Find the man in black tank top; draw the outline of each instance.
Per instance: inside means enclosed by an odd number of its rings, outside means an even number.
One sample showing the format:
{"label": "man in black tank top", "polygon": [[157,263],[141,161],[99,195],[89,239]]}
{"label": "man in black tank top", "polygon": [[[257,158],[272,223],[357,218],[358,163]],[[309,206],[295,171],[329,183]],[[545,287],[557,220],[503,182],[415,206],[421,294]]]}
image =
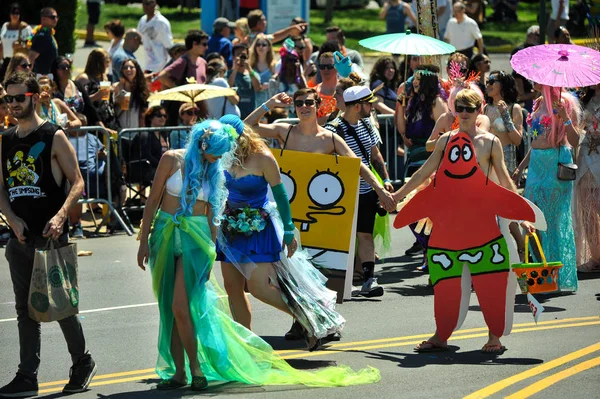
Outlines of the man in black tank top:
{"label": "man in black tank top", "polygon": [[[66,223],[68,211],[75,205],[83,190],[83,181],[74,151],[65,134],[59,127],[43,120],[35,112],[40,95],[40,89],[34,75],[18,72],[9,77],[6,82],[7,94],[5,98],[13,115],[20,122],[17,126],[9,129],[2,135],[0,157],[0,209],[5,216],[11,228],[11,235],[4,254],[8,261],[15,295],[20,347],[20,361],[17,374],[13,381],[0,389],[0,396],[19,397],[37,395],[38,391],[37,375],[40,361],[40,349],[41,343],[40,324],[28,316],[28,300],[35,250],[45,246],[49,237],[64,244],[68,242]],[[83,392],[87,388],[96,371],[96,365],[87,351],[81,324],[75,315],[59,321],[73,361],[69,382],[62,391],[69,393]],[[72,188],[66,194],[65,189],[67,179]]]}

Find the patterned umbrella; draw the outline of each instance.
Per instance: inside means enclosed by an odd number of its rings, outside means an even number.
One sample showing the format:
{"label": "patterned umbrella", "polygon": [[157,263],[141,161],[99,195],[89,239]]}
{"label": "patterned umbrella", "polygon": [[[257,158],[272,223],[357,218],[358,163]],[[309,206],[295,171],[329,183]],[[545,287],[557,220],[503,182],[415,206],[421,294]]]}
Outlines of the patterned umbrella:
{"label": "patterned umbrella", "polygon": [[436,55],[449,54],[456,51],[455,47],[440,40],[427,36],[413,33],[408,29],[406,33],[386,34],[373,37],[359,41],[360,45],[373,50],[395,54],[416,55]]}
{"label": "patterned umbrella", "polygon": [[161,100],[166,100],[184,102],[191,102],[193,103],[217,97],[231,96],[236,94],[235,90],[214,85],[198,84],[193,83],[175,87],[152,94],[149,99],[150,102]]}
{"label": "patterned umbrella", "polygon": [[532,46],[521,50],[512,56],[511,63],[514,70],[526,78],[538,83],[554,87],[583,87],[595,85],[600,83],[600,52],[587,47],[563,44],[547,44],[545,45]]}

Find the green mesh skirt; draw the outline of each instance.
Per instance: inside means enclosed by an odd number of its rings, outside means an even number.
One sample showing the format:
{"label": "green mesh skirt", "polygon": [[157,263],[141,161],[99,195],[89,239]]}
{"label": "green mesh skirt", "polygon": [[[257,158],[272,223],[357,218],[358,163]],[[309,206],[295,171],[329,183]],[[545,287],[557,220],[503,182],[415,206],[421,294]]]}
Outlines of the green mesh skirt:
{"label": "green mesh skirt", "polygon": [[356,372],[345,366],[329,367],[314,371],[296,370],[278,355],[269,344],[231,318],[227,298],[214,279],[210,279],[211,271],[216,255],[210,232],[209,223],[205,216],[180,217],[176,223],[170,214],[159,210],[154,221],[154,229],[149,239],[150,253],[149,265],[152,275],[153,289],[158,301],[160,320],[158,344],[158,357],[156,372],[163,379],[171,378],[176,370],[170,351],[174,318],[172,310],[176,256],[182,256],[186,290],[188,294],[190,311],[198,344],[198,357],[203,373],[209,381],[235,381],[248,384],[273,385],[302,384],[312,386],[342,386],[373,383],[380,380],[380,372],[371,366]]}

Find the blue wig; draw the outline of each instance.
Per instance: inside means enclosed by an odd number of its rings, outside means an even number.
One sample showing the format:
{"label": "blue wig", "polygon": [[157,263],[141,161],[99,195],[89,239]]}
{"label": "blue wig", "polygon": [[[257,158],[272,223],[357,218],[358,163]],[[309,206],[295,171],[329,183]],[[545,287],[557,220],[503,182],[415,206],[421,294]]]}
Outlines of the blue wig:
{"label": "blue wig", "polygon": [[[225,187],[224,169],[231,164],[235,147],[235,141],[238,136],[236,132],[232,127],[215,120],[206,120],[194,125],[191,130],[186,147],[184,159],[185,165],[185,173],[181,195],[180,208],[174,216],[176,222],[178,216],[191,216],[200,189],[204,190],[204,198],[213,208],[213,224],[218,225],[219,217],[222,212],[228,193]],[[212,164],[202,157],[205,153],[221,158]]]}

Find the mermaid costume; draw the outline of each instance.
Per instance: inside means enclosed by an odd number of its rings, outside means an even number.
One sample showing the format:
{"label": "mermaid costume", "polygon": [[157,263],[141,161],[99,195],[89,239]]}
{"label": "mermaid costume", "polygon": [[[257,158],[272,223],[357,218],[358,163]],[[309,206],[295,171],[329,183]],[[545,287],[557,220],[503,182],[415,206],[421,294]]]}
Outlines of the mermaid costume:
{"label": "mermaid costume", "polygon": [[[541,149],[531,148],[529,166],[524,195],[528,199],[539,207],[545,215],[548,227],[546,231],[539,232],[543,250],[547,259],[553,261],[561,261],[564,266],[559,269],[559,277],[558,286],[561,291],[577,291],[578,285],[576,263],[576,252],[572,213],[572,199],[574,182],[557,179],[558,162],[565,163],[573,163],[571,149],[564,144],[556,148]],[[551,117],[542,114],[538,101],[534,106],[534,112],[527,120],[534,140],[546,134],[551,128]]]}

